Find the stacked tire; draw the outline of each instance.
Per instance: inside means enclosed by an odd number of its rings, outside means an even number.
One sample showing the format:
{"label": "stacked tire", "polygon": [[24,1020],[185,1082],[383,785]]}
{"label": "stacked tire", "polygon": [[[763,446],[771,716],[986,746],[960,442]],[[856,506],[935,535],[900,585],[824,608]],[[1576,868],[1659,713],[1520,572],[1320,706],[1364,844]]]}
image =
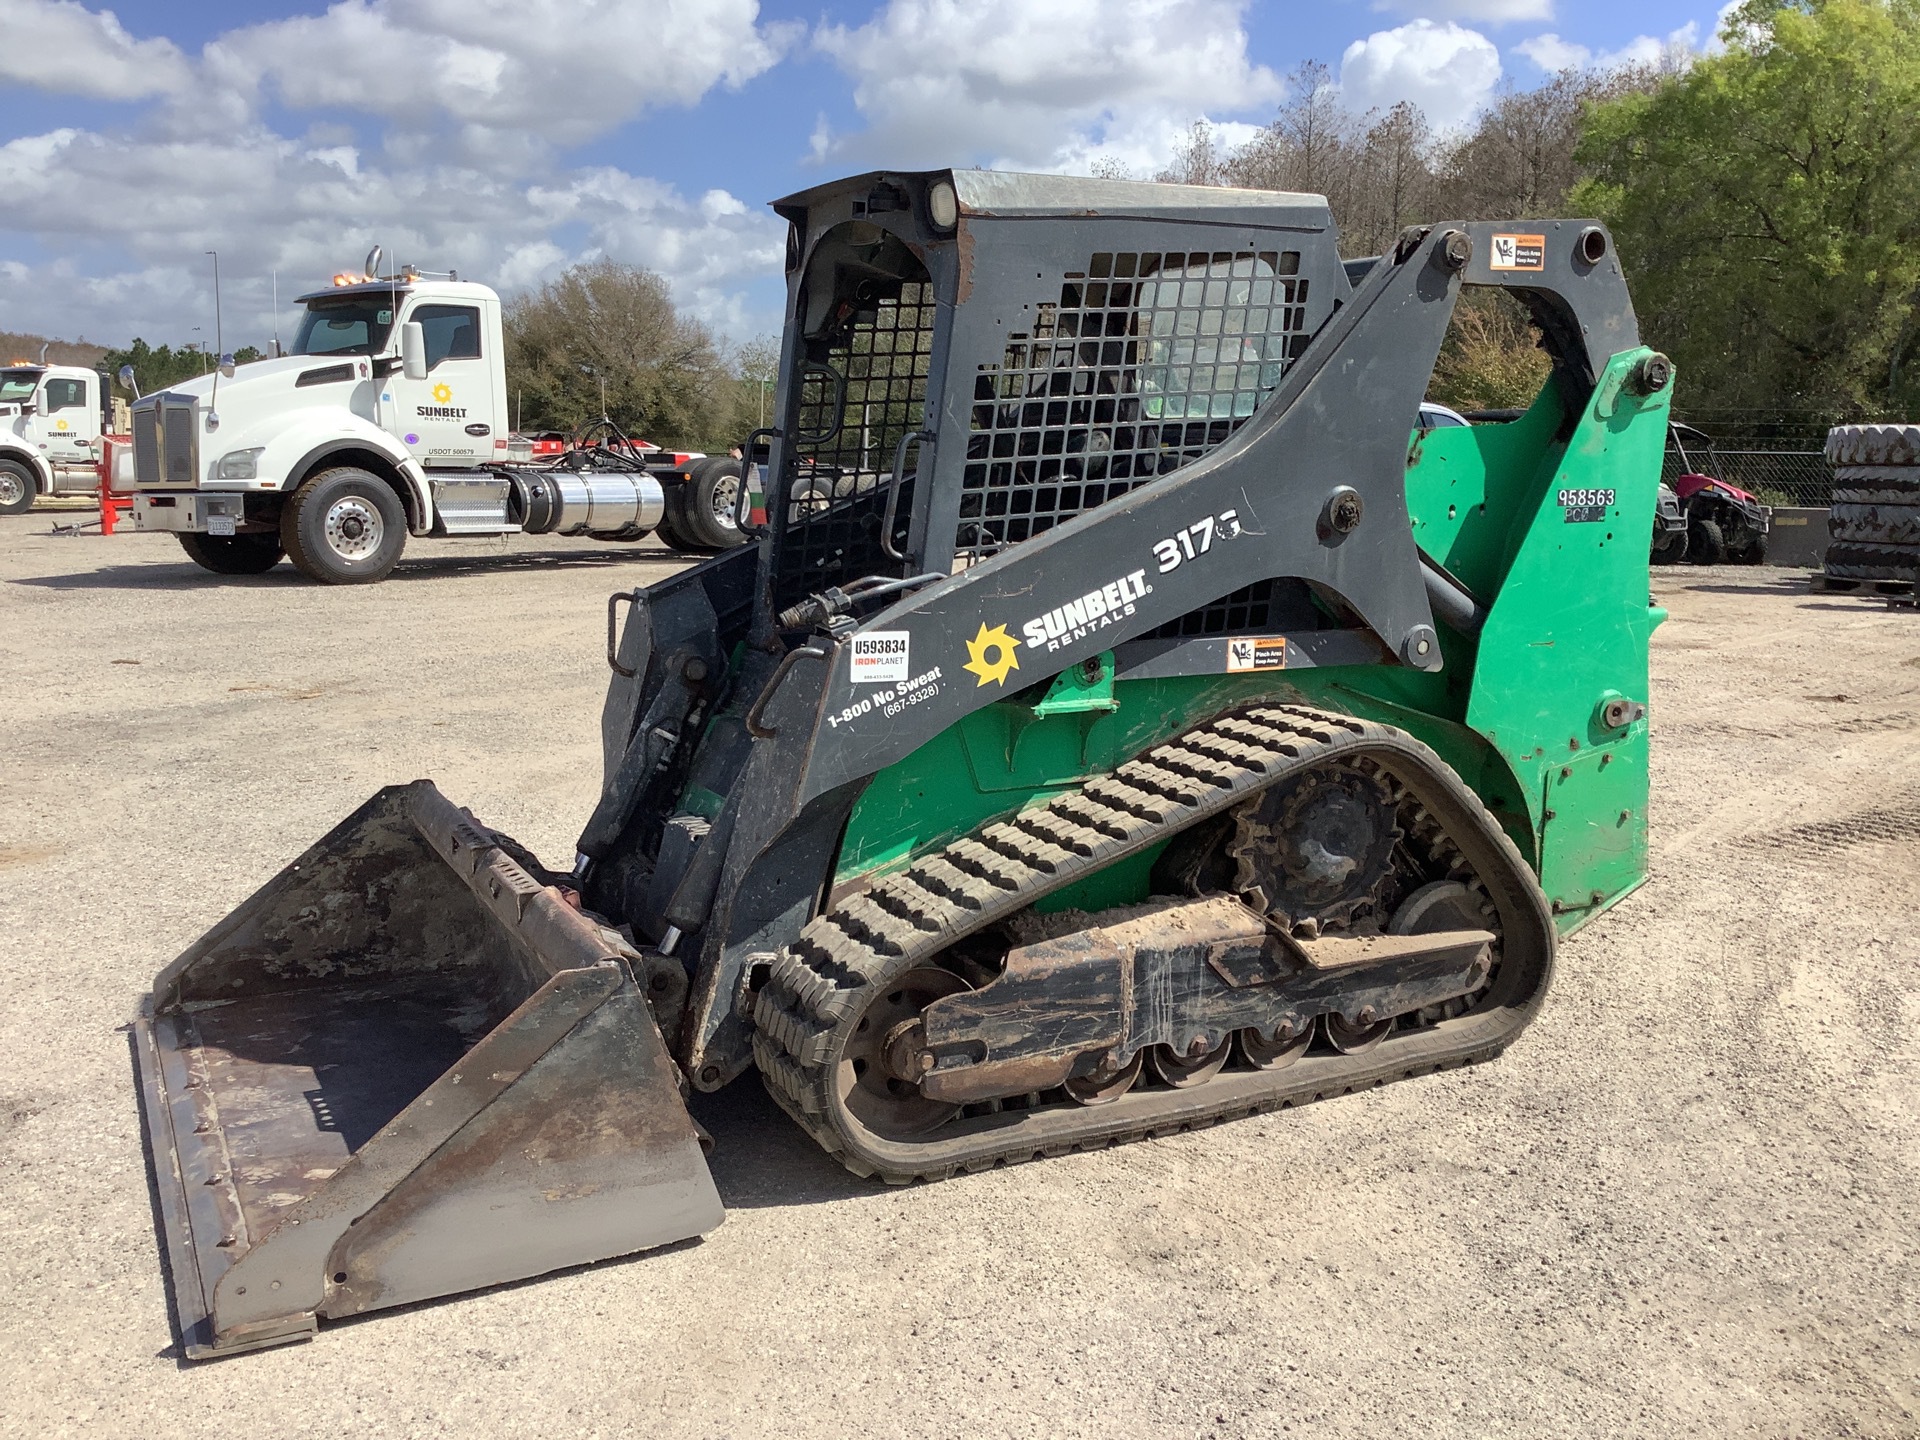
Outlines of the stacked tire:
{"label": "stacked tire", "polygon": [[1871,424],[1838,426],[1829,432],[1825,452],[1835,471],[1833,503],[1828,522],[1830,540],[1825,555],[1823,573],[1838,580],[1915,582],[1920,576],[1920,425]]}

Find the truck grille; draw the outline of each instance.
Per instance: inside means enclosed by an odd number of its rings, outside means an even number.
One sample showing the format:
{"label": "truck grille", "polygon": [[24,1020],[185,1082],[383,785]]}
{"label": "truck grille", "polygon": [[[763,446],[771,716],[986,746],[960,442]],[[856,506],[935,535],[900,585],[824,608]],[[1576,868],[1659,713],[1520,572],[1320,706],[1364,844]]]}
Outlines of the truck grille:
{"label": "truck grille", "polygon": [[136,484],[137,488],[194,487],[199,477],[197,412],[193,398],[165,393],[138,400],[131,411]]}

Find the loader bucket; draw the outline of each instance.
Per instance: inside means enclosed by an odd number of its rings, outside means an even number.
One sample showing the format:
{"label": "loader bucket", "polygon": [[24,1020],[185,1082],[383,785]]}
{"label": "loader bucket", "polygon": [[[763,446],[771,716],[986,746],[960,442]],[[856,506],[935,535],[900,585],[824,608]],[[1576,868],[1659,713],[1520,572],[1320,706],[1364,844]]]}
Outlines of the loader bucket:
{"label": "loader bucket", "polygon": [[318,1321],[531,1276],[698,1236],[718,1225],[723,1212],[668,1055],[625,945],[535,879],[481,826],[425,781],[383,789],[161,972],[134,1028],[137,1060],[181,1340],[192,1359],[308,1337]]}

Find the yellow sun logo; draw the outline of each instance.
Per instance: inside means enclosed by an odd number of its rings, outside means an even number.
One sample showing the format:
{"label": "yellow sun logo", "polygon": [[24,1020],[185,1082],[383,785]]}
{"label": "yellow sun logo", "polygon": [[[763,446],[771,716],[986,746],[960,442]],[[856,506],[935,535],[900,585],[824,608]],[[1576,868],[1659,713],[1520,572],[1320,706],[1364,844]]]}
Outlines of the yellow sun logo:
{"label": "yellow sun logo", "polygon": [[451,386],[443,382],[435,386],[432,392],[435,403],[446,404],[452,400]]}
{"label": "yellow sun logo", "polygon": [[[966,642],[970,661],[962,668],[978,677],[977,688],[993,682],[1004,686],[1009,672],[1019,668],[1014,652],[1020,642],[1009,635],[1004,624],[989,629],[982,623],[974,639]],[[990,652],[996,656],[992,659],[987,658]]]}
{"label": "yellow sun logo", "polygon": [[64,431],[69,430],[69,421],[62,419],[57,422],[57,430]]}

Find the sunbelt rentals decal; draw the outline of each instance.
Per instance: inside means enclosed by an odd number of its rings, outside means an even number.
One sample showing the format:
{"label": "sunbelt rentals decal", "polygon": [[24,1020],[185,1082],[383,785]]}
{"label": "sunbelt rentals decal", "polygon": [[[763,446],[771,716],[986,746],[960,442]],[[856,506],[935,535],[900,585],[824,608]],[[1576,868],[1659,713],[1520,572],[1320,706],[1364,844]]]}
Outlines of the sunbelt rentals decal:
{"label": "sunbelt rentals decal", "polygon": [[435,405],[416,405],[416,414],[418,418],[444,420],[464,420],[468,413],[466,408],[452,406],[453,392],[449,384],[442,382],[434,386],[432,394]]}

